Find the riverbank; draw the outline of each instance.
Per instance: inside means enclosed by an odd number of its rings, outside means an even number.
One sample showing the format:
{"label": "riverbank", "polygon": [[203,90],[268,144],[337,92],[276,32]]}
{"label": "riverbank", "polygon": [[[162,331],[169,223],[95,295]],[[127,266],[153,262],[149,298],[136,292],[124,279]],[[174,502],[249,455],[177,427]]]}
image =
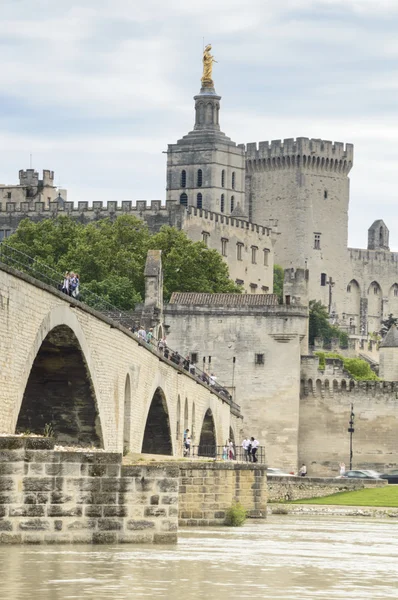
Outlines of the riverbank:
{"label": "riverbank", "polygon": [[383,519],[387,518],[398,519],[398,508],[384,507],[349,506],[333,505],[320,505],[275,503],[273,504],[268,504],[267,511],[267,515],[292,515],[301,516],[305,515],[312,516],[332,516],[355,517],[366,517]]}

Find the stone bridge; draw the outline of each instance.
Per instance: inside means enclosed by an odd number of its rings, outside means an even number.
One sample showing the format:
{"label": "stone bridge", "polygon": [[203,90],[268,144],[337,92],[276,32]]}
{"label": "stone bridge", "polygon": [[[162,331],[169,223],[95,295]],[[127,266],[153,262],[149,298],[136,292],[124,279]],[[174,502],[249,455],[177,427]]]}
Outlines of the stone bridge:
{"label": "stone bridge", "polygon": [[28,276],[0,263],[0,433],[30,432],[40,434],[52,427],[57,444],[101,447],[109,451],[125,451],[173,455],[181,454],[183,430],[189,427],[195,445],[221,445],[229,436],[239,437],[240,419],[239,408],[149,346],[141,342],[123,326],[68,296]]}

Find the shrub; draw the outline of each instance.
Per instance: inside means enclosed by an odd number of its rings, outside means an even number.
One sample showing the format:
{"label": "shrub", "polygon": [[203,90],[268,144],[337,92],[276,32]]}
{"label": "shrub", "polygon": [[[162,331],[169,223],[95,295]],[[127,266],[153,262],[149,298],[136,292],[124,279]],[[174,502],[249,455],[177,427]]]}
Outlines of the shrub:
{"label": "shrub", "polygon": [[354,379],[358,381],[380,381],[379,377],[373,372],[369,364],[365,360],[358,358],[346,358],[336,353],[330,352],[316,352],[315,355],[319,357],[319,370],[325,370],[326,358],[338,359],[342,361],[345,369],[352,377]]}
{"label": "shrub", "polygon": [[225,518],[225,525],[237,527],[243,525],[247,517],[247,512],[243,506],[240,502],[235,501],[229,509],[227,510]]}

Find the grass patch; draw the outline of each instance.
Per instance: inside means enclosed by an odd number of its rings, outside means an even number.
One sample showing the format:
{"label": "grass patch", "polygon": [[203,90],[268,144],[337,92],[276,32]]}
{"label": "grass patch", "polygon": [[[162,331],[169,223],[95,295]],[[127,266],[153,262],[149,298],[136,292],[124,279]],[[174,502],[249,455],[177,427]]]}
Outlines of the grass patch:
{"label": "grass patch", "polygon": [[355,491],[343,492],[319,498],[305,499],[289,502],[289,504],[305,504],[355,506],[378,507],[398,507],[398,485],[389,485],[383,488],[365,489]]}

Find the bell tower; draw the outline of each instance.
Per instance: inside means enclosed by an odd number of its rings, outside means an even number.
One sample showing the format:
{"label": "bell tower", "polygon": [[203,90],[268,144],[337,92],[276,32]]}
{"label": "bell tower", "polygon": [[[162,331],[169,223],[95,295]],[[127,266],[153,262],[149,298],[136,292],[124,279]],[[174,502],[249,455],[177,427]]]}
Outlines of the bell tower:
{"label": "bell tower", "polygon": [[210,52],[211,46],[207,45],[203,54],[203,73],[200,92],[194,97],[195,105],[195,121],[193,130],[175,143],[168,145],[167,158],[167,200],[186,206],[192,206],[228,215],[237,215],[241,218],[246,215],[245,202],[245,150],[243,146],[238,146],[220,130],[219,116],[221,96],[217,95],[212,78],[212,66],[215,61]]}

